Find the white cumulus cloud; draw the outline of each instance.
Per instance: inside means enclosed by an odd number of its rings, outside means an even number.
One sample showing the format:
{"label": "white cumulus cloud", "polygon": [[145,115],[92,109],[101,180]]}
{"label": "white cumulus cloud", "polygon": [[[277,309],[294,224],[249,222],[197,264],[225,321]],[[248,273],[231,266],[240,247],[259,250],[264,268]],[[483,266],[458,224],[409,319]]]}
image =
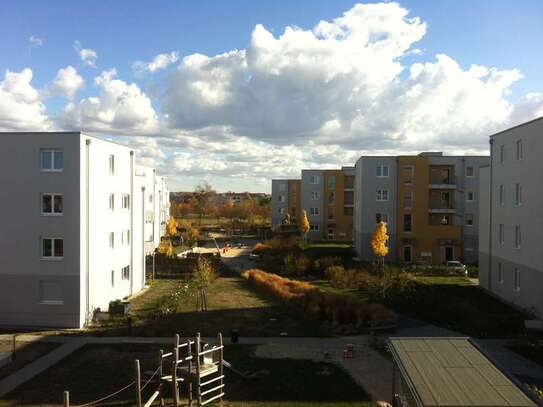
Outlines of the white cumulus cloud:
{"label": "white cumulus cloud", "polygon": [[179,56],[178,52],[174,52],[169,53],[159,54],[154,57],[153,60],[149,62],[137,61],[133,63],[132,67],[135,73],[140,76],[147,72],[153,73],[159,70],[165,69],[170,65],[175,63],[179,60]]}
{"label": "white cumulus cloud", "polygon": [[96,64],[98,57],[97,53],[93,49],[87,48],[83,48],[79,40],[74,41],[74,47],[84,65],[94,68],[97,68]]}
{"label": "white cumulus cloud", "polygon": [[84,84],[84,79],[80,76],[75,68],[71,66],[66,66],[68,67],[59,69],[51,87],[50,92],[55,95],[59,95],[64,96],[69,99],[73,99],[75,96],[78,90],[82,88]]}

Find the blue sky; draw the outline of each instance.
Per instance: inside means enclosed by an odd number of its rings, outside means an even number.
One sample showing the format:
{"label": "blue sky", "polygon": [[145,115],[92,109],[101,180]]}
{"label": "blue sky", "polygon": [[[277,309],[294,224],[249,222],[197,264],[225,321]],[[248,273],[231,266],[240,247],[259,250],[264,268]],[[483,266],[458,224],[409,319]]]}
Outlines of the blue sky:
{"label": "blue sky", "polygon": [[[117,1],[111,2],[79,1],[4,1],[0,14],[0,35],[3,39],[0,54],[0,71],[21,72],[25,67],[32,70],[32,86],[39,91],[48,87],[59,69],[71,65],[86,83],[78,91],[75,104],[100,92],[92,81],[103,71],[115,68],[119,79],[129,84],[134,83],[147,95],[158,116],[164,114],[162,96],[175,65],[151,75],[135,76],[132,66],[135,61],[149,61],[159,54],[177,51],[181,57],[197,53],[213,56],[229,51],[248,49],[255,26],[260,23],[277,38],[288,25],[310,30],[321,20],[331,21],[352,8],[357,3],[352,1],[230,1]],[[405,79],[413,63],[434,63],[436,54],[446,54],[467,71],[473,64],[505,70],[519,69],[523,77],[509,84],[502,97],[513,105],[530,92],[543,93],[543,46],[543,3],[539,0],[508,1],[468,0],[445,1],[399,1],[401,7],[410,10],[409,17],[419,17],[426,25],[425,35],[410,47],[423,50],[417,53],[406,52],[398,59],[405,69],[397,77]],[[171,170],[171,175],[185,176],[190,182],[175,181],[178,188],[188,188],[203,177],[222,183],[221,165],[208,165],[209,173]],[[247,176],[225,176],[231,188],[265,189],[269,181],[262,173],[257,176],[255,188],[246,182]],[[54,118],[62,113],[67,99],[58,95],[42,98],[48,117]],[[76,39],[85,48],[94,50],[98,56],[95,68],[85,65],[74,49]],[[246,137],[256,142],[270,142],[269,137],[258,137],[233,125],[227,120],[222,125],[231,126],[233,136]],[[350,144],[343,146],[355,155],[366,146]],[[30,46],[30,35],[44,40],[41,46]],[[320,164],[319,152],[315,152],[307,166]],[[273,146],[284,147],[290,145],[285,140],[272,141]],[[170,159],[175,151],[164,151],[164,159]],[[293,132],[292,137],[302,142],[303,135]],[[181,144],[187,145],[179,136],[172,136]],[[104,134],[118,134],[113,128]],[[143,137],[157,136],[153,134],[136,134]],[[199,127],[209,129],[214,122]],[[327,160],[326,165],[341,164]],[[227,154],[214,152],[220,158]],[[292,167],[285,172],[296,172]],[[479,140],[472,148],[480,145]]]}

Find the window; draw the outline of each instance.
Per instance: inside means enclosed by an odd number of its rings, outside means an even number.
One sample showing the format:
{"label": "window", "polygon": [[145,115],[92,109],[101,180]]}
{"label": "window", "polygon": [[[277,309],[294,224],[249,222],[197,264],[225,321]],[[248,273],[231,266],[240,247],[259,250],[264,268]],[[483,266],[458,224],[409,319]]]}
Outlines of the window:
{"label": "window", "polygon": [[310,227],[310,231],[319,231],[319,225],[317,224],[311,224]]}
{"label": "window", "polygon": [[109,235],[109,246],[112,250],[114,248],[115,242],[114,236],[114,232],[110,232]]}
{"label": "window", "polygon": [[63,194],[59,194],[43,193],[42,196],[42,206],[41,211],[43,215],[63,215]]}
{"label": "window", "polygon": [[413,195],[412,191],[405,191],[404,194],[404,209],[411,209],[412,207]]}
{"label": "window", "polygon": [[505,147],[504,145],[500,145],[500,151],[499,155],[500,159],[500,163],[503,164],[505,160]]}
{"label": "window", "polygon": [[412,215],[410,214],[404,214],[404,232],[408,232],[408,233],[412,231]]}
{"label": "window", "polygon": [[503,245],[505,240],[504,231],[504,224],[499,224],[499,242],[502,246]]}
{"label": "window", "polygon": [[473,226],[473,218],[474,220],[473,214],[468,214],[470,213],[466,214],[465,215],[465,226],[469,226],[469,227]]}
{"label": "window", "polygon": [[474,177],[474,168],[473,166],[469,166],[467,167],[466,168],[466,176],[469,177]]}
{"label": "window", "polygon": [[375,217],[376,219],[376,224],[383,222],[388,223],[388,214],[386,213],[376,213]]}
{"label": "window", "polygon": [[279,195],[278,197],[278,201],[282,203],[286,202],[286,196],[284,195]]}
{"label": "window", "polygon": [[48,149],[46,150],[41,150],[41,171],[48,171],[52,172],[57,171],[63,171],[63,150],[53,149]]}
{"label": "window", "polygon": [[123,230],[122,234],[121,235],[121,244],[127,245],[130,244],[130,230]]}
{"label": "window", "polygon": [[412,246],[404,246],[403,249],[403,254],[404,262],[407,263],[411,263],[412,261]]}
{"label": "window", "polygon": [[473,202],[474,200],[474,192],[472,191],[467,191],[466,197],[466,201],[469,202]]}
{"label": "window", "polygon": [[504,206],[505,202],[505,196],[504,185],[500,185],[499,188],[499,200],[500,206]]}
{"label": "window", "polygon": [[319,198],[319,192],[317,191],[312,191],[311,194],[311,200],[318,200]]}
{"label": "window", "polygon": [[286,192],[287,186],[288,185],[284,183],[280,183],[279,186],[279,191],[282,192]]}
{"label": "window", "polygon": [[515,268],[514,271],[514,285],[515,291],[520,291],[521,285],[521,280],[520,270],[517,268]]}
{"label": "window", "polygon": [[504,279],[503,266],[501,262],[498,262],[498,283],[502,284],[504,283]]}
{"label": "window", "polygon": [[285,208],[281,207],[282,208],[278,208],[278,213],[280,214],[284,214],[286,213]]}
{"label": "window", "polygon": [[310,215],[313,216],[319,215],[319,208],[317,207],[313,207],[311,208],[310,209]]}
{"label": "window", "polygon": [[128,265],[121,269],[121,276],[122,280],[129,280],[130,278],[130,266]]}
{"label": "window", "polygon": [[111,193],[109,195],[109,210],[112,211],[114,210],[115,206],[115,200],[114,195],[115,194]]}
{"label": "window", "polygon": [[354,208],[352,207],[344,207],[344,215],[347,216],[353,216],[354,212]]}
{"label": "window", "polygon": [[59,259],[63,258],[63,238],[42,238],[42,258],[47,259]]}
{"label": "window", "polygon": [[336,177],[334,176],[328,176],[327,183],[328,189],[335,189]]}
{"label": "window", "polygon": [[515,185],[515,204],[516,206],[520,206],[522,203],[522,186],[518,183],[516,184]]}
{"label": "window", "polygon": [[336,212],[335,211],[335,207],[329,207],[328,210],[328,220],[335,220],[335,216]]}
{"label": "window", "polygon": [[63,304],[62,289],[61,283],[56,280],[41,280],[39,283],[39,302],[43,304],[58,305]]}
{"label": "window", "polygon": [[114,287],[115,285],[115,271],[113,270],[111,270],[110,275],[111,287]]}
{"label": "window", "polygon": [[516,159],[518,160],[522,160],[523,158],[523,147],[522,140],[518,140],[516,143]]}
{"label": "window", "polygon": [[334,191],[333,191],[329,193],[328,200],[328,204],[331,205],[335,205],[336,200],[336,196]]}
{"label": "window", "polygon": [[114,155],[109,155],[109,171],[110,175],[114,175],[115,171],[115,159]]}
{"label": "window", "polygon": [[380,189],[376,191],[376,200],[379,201],[388,201],[388,190],[386,189],[380,190]]}
{"label": "window", "polygon": [[123,194],[122,197],[122,208],[125,209],[129,209],[130,207],[130,195],[128,194]]}
{"label": "window", "polygon": [[151,195],[153,194],[149,195],[149,203],[153,203],[153,195]]}
{"label": "window", "polygon": [[333,240],[335,236],[335,229],[333,228],[328,228],[328,239]]}
{"label": "window", "polygon": [[310,182],[311,184],[315,184],[315,185],[320,183],[320,176],[318,175],[311,175],[310,178]]}
{"label": "window", "polygon": [[376,176],[379,177],[388,177],[389,175],[389,167],[385,165],[377,165],[376,170]]}
{"label": "window", "polygon": [[403,171],[404,183],[408,185],[412,184],[413,183],[414,175],[414,167],[411,165],[407,165],[403,167]]}
{"label": "window", "polygon": [[515,226],[515,248],[519,249],[521,246],[521,229],[519,225]]}

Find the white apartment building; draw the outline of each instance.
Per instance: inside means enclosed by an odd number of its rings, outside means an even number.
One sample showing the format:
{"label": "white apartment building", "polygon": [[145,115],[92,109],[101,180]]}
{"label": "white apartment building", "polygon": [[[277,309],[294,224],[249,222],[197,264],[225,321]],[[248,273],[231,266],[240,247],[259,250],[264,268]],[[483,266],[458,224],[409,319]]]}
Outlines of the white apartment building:
{"label": "white apartment building", "polygon": [[[52,132],[48,133],[0,133],[0,182],[1,187],[0,220],[0,249],[4,266],[0,268],[0,325],[38,327],[83,327],[97,309],[107,310],[110,301],[127,297],[141,290],[145,284],[145,253],[149,253],[157,246],[167,218],[169,204],[164,180],[156,176],[154,170],[136,166],[136,153],[129,147],[76,132]],[[145,228],[152,228],[152,240],[145,236],[150,234]]]}
{"label": "white apartment building", "polygon": [[481,174],[480,183],[481,196],[479,232],[479,249],[480,283],[482,287],[506,301],[533,312],[543,318],[543,255],[541,249],[543,238],[543,161],[541,157],[543,153],[543,117],[490,136],[491,164],[480,169]]}

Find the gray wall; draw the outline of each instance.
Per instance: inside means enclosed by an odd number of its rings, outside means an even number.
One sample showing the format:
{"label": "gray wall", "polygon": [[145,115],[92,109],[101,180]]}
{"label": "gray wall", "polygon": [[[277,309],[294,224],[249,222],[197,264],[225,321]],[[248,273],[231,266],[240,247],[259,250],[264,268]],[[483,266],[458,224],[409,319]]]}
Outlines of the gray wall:
{"label": "gray wall", "polygon": [[[539,119],[494,135],[491,139],[492,169],[492,199],[490,203],[492,219],[490,224],[491,230],[491,243],[489,251],[489,260],[484,269],[482,282],[483,286],[507,301],[528,309],[533,309],[543,317],[543,254],[541,248],[543,237],[543,190],[541,181],[543,173],[543,120]],[[522,205],[515,206],[515,183],[522,184]],[[516,160],[516,140],[523,140],[523,160]],[[520,226],[522,240],[520,248],[515,248],[515,226]],[[515,290],[513,274],[516,268],[520,273],[520,290]],[[499,185],[505,186],[504,205],[499,204]],[[505,240],[502,245],[499,241],[499,224],[504,224]],[[503,270],[503,282],[498,281],[498,270],[500,262]],[[503,144],[505,151],[505,161],[500,163],[500,148]],[[480,225],[481,234],[488,230],[488,225]],[[488,244],[481,236],[481,245]],[[481,253],[486,251],[481,247]]]}
{"label": "gray wall", "polygon": [[[2,266],[0,270],[0,325],[68,326],[80,327],[79,296],[80,287],[79,274],[80,251],[79,244],[80,217],[79,186],[80,172],[79,151],[80,135],[76,133],[62,134],[17,134],[1,133],[0,138],[0,223],[0,250],[2,254]],[[62,172],[49,173],[40,171],[40,148],[62,148],[64,152],[64,168]],[[41,237],[64,237],[64,259],[60,261],[41,260]],[[52,217],[41,215],[41,193],[64,193],[64,215]],[[63,304],[44,304],[40,302],[40,281],[52,281],[60,283],[63,299]]]}
{"label": "gray wall", "polygon": [[[288,201],[289,197],[288,190],[288,180],[283,180],[273,179],[272,182],[272,225],[280,225],[285,215],[279,213],[280,208],[284,209],[285,213],[287,213],[289,204]],[[283,203],[279,202],[279,196],[284,194],[285,198],[285,202]],[[284,191],[280,191],[280,186],[284,184]]]}
{"label": "gray wall", "polygon": [[[355,168],[355,181],[354,234],[355,248],[362,261],[374,261],[374,256],[371,250],[371,237],[376,227],[376,213],[388,213],[389,253],[385,261],[396,261],[396,225],[397,161],[396,157],[361,157],[357,162]],[[377,202],[376,197],[376,189],[389,189],[389,198],[387,202]],[[385,178],[376,176],[376,165],[389,165],[389,176]]]}
{"label": "gray wall", "polygon": [[[308,220],[311,225],[318,225],[320,231],[311,231],[307,234],[309,239],[322,239],[326,232],[323,220],[324,218],[323,198],[324,188],[324,174],[322,170],[302,170],[301,187],[301,209],[307,211]],[[311,184],[310,179],[312,175],[317,175],[319,178],[319,184]],[[312,207],[319,208],[319,215],[310,215],[310,208]],[[316,201],[311,199],[312,192],[318,192],[319,197]]]}

